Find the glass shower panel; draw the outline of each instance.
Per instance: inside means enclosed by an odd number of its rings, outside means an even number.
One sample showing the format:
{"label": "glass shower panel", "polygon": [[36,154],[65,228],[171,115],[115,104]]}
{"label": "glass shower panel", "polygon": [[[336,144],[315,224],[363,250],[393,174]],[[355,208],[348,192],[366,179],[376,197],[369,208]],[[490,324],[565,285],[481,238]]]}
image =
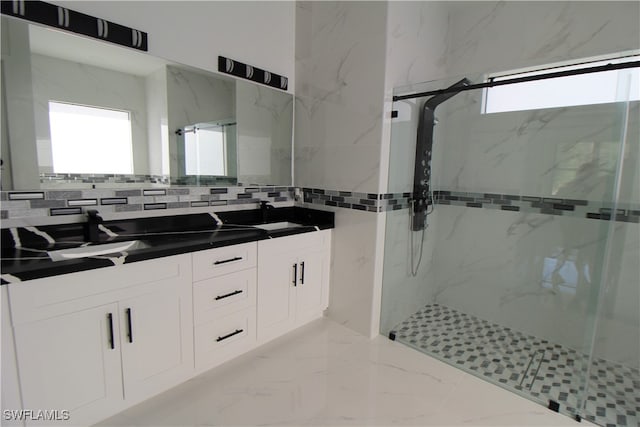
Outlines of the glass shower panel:
{"label": "glass shower panel", "polygon": [[[592,302],[598,298],[611,209],[613,205],[617,158],[623,135],[624,115],[617,104],[586,105],[484,114],[485,89],[461,92],[436,108],[432,165],[433,212],[426,218],[429,225],[424,233],[409,231],[409,209],[418,112],[427,97],[394,102],[397,117],[393,119],[388,192],[404,201],[387,213],[381,332],[417,349],[566,414],[579,415],[585,399],[586,379],[594,323],[589,318]],[[454,78],[396,89],[394,95],[441,89],[460,79]],[[414,278],[411,272],[411,259],[420,265]],[[473,83],[482,82],[481,76],[467,76]]]}
{"label": "glass shower panel", "polygon": [[617,153],[616,192],[616,212],[613,216],[605,246],[603,275],[599,297],[592,305],[590,316],[593,324],[592,349],[589,368],[586,374],[588,378],[583,415],[587,420],[603,425],[636,426],[640,424],[640,265],[640,168],[640,102],[631,100],[638,97],[630,94],[630,103],[619,104],[620,114],[626,118],[622,132],[623,138]]}

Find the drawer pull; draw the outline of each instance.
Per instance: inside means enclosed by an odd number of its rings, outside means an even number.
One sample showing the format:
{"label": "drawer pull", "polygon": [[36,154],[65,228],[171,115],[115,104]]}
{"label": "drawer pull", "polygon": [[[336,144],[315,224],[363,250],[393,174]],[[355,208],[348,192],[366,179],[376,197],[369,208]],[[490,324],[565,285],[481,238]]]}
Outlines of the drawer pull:
{"label": "drawer pull", "polygon": [[302,262],[300,263],[301,267],[301,275],[300,284],[304,284],[305,266],[305,262]]}
{"label": "drawer pull", "polygon": [[224,336],[220,337],[217,338],[216,341],[219,342],[224,340],[241,333],[243,332],[243,329],[238,329],[233,332]]}
{"label": "drawer pull", "polygon": [[234,257],[234,258],[223,260],[216,261],[215,260],[214,265],[218,265],[227,263],[240,260],[244,259],[241,257]]}
{"label": "drawer pull", "polygon": [[216,296],[215,299],[216,301],[219,300],[233,296],[239,294],[243,292],[243,290],[236,290],[236,291],[223,295]]}

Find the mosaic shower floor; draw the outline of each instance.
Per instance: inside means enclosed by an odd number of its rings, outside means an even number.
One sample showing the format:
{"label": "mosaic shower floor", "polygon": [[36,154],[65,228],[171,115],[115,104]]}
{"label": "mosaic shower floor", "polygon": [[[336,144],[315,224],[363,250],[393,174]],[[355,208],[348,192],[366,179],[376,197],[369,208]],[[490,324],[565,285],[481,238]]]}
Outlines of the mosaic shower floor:
{"label": "mosaic shower floor", "polygon": [[578,414],[590,421],[602,426],[638,426],[640,419],[640,371],[600,359],[594,360],[587,391],[585,410],[577,410],[580,397],[581,383],[589,358],[572,349],[480,319],[438,304],[429,304],[398,325],[393,332],[396,340],[494,383],[540,402],[545,405],[556,406],[559,412],[572,416]]}

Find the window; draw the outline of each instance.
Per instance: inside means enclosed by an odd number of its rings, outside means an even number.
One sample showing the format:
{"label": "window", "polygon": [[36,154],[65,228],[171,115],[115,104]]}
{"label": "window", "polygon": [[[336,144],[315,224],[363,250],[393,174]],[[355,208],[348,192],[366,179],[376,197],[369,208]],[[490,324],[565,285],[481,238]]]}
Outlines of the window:
{"label": "window", "polygon": [[204,175],[223,176],[227,175],[226,154],[226,145],[224,127],[221,125],[212,127],[202,127],[194,126],[192,130],[185,130],[185,165],[186,175]]}
{"label": "window", "polygon": [[54,173],[103,174],[133,174],[133,162],[130,112],[49,101],[49,116]]}
{"label": "window", "polygon": [[[497,86],[485,89],[483,108],[483,113],[488,114],[493,113],[586,105],[640,100],[640,68],[623,69],[603,72],[584,74]],[[612,63],[618,63],[631,62],[640,60],[640,55],[586,62],[577,65],[548,67],[541,70],[522,72],[507,72],[497,75],[489,76],[488,81],[499,81],[522,77],[600,66]]]}

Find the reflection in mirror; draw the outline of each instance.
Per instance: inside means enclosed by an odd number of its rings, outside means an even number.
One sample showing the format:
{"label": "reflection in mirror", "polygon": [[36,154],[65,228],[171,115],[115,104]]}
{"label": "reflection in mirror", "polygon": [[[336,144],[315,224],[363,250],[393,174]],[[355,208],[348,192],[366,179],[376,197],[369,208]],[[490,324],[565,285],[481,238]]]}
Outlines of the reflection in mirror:
{"label": "reflection in mirror", "polygon": [[231,185],[237,176],[237,163],[236,122],[227,123],[218,121],[193,124],[177,130],[178,140],[178,151],[179,159],[178,164],[179,176],[176,180],[194,184],[220,183],[226,178]]}
{"label": "reflection in mirror", "polygon": [[293,104],[291,95],[271,88],[171,62],[129,49],[2,16],[2,179],[0,183],[3,190],[139,186],[260,184],[291,185],[291,157]]}

